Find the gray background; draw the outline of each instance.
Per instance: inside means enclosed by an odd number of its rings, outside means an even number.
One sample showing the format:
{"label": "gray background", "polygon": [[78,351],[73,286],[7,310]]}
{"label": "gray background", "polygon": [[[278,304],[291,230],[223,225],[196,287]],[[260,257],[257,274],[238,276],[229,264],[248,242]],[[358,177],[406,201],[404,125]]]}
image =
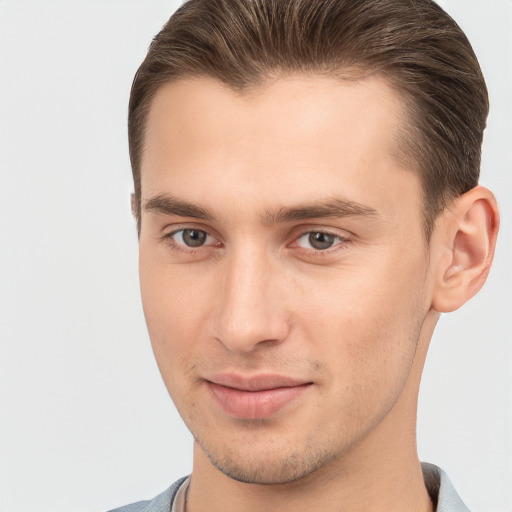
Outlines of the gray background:
{"label": "gray background", "polygon": [[[137,240],[128,202],[132,188],[126,141],[126,108],[132,77],[152,37],[179,3],[160,0],[120,0],[56,1],[0,0],[0,508],[3,512],[98,511],[155,495],[191,469],[191,439],[168,398],[154,363],[140,305],[137,276]],[[482,183],[495,191],[504,217],[495,264],[484,290],[464,308],[441,319],[427,363],[419,407],[419,452],[422,459],[439,464],[447,470],[460,494],[475,512],[512,511],[512,273],[512,178],[512,1],[445,0],[442,5],[456,18],[470,38],[487,77],[492,104],[483,157]]]}

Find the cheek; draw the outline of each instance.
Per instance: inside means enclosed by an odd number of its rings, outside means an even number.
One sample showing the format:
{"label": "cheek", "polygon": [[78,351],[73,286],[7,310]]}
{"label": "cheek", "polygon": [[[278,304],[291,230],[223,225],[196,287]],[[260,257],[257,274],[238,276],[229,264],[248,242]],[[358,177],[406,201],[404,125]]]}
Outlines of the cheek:
{"label": "cheek", "polygon": [[357,269],[341,274],[318,292],[308,296],[305,316],[309,319],[301,325],[307,332],[306,337],[314,342],[318,357],[330,366],[331,378],[341,386],[351,386],[355,384],[377,394],[405,379],[413,360],[417,341],[423,320],[428,308],[423,296],[425,285],[421,276],[425,265],[424,260],[419,258],[402,267],[400,272],[395,271],[396,267],[391,258],[387,261],[376,262],[363,271]]}
{"label": "cheek", "polygon": [[205,290],[201,287],[199,282],[178,267],[170,265],[159,265],[141,255],[140,264],[140,275],[141,293],[144,313],[152,346],[158,366],[168,387],[172,385],[173,376],[177,376],[177,367],[181,372],[192,366],[197,354],[200,350],[200,340],[205,338],[201,332],[207,320],[208,314],[204,306],[208,304],[208,297]]}
{"label": "cheek", "polygon": [[164,331],[170,334],[177,329],[191,330],[200,323],[203,303],[208,291],[204,285],[204,281],[198,273],[179,264],[169,262],[165,251],[152,247],[148,241],[145,248],[141,240],[139,263],[139,272],[142,301],[145,315],[149,328],[157,332]]}

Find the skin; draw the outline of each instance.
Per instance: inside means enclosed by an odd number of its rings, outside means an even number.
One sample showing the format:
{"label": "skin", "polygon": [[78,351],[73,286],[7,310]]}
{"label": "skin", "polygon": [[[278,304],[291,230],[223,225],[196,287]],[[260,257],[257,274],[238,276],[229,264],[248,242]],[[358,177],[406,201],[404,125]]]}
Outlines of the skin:
{"label": "skin", "polygon": [[[210,79],[188,79],[166,84],[156,93],[147,121],[146,142],[142,163],[142,201],[140,247],[140,277],[144,309],[153,349],[167,389],[196,441],[187,511],[316,510],[331,511],[434,510],[424,485],[416,450],[415,422],[418,387],[428,345],[440,311],[456,309],[481,287],[492,258],[498,214],[491,193],[479,187],[455,203],[438,221],[428,245],[422,227],[420,182],[413,169],[403,169],[392,156],[404,112],[398,96],[379,76],[348,84],[326,78],[299,76],[282,77],[248,94],[238,94]],[[264,419],[238,418],[225,412],[211,394],[208,381],[221,372],[249,377],[274,373],[308,384],[297,398]],[[192,234],[199,234],[205,241],[191,247]]]}

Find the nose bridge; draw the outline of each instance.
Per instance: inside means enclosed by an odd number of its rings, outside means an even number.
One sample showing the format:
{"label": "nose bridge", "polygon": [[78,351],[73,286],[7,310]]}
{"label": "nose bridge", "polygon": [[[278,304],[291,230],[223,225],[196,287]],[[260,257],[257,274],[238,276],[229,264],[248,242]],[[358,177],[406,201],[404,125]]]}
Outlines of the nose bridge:
{"label": "nose bridge", "polygon": [[278,342],[283,340],[288,332],[287,318],[282,304],[279,300],[279,272],[264,249],[249,245],[234,251],[226,258],[222,285],[219,300],[215,335],[230,351],[247,352],[253,350],[264,342]]}

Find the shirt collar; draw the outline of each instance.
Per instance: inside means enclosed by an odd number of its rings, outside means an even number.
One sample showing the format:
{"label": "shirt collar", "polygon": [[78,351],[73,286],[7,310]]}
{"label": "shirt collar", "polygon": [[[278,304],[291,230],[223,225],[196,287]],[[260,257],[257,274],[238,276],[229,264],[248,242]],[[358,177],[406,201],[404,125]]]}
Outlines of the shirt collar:
{"label": "shirt collar", "polygon": [[[436,507],[436,512],[470,512],[454,488],[447,474],[440,468],[432,464],[426,463],[422,463],[422,468],[425,484],[430,495]],[[142,512],[180,512],[184,512],[186,493],[190,481],[190,477],[180,479],[176,482],[168,489],[148,504]]]}
{"label": "shirt collar", "polygon": [[422,467],[425,484],[430,495],[436,507],[436,512],[470,512],[454,488],[447,474],[440,468],[432,464],[426,463],[422,463]]}

